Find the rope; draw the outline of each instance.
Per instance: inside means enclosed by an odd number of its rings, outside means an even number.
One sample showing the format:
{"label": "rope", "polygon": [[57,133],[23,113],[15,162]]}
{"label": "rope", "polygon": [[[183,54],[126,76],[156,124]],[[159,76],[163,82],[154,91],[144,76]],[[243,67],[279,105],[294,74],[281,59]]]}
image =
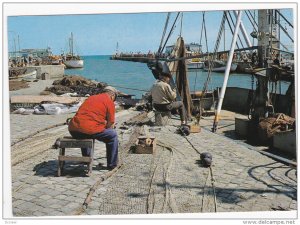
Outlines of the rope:
{"label": "rope", "polygon": [[292,24],[287,20],[285,16],[281,13],[280,12],[279,10],[275,9],[275,10],[286,22],[286,24],[287,22],[289,26],[293,28],[294,28]]}
{"label": "rope", "polygon": [[[156,200],[153,200],[152,209],[151,207],[151,212],[149,211],[150,205],[149,206],[150,198],[153,194],[152,195],[153,190],[152,186],[156,170],[157,170],[158,164],[158,162],[154,168],[153,172],[150,179],[149,186],[149,191],[147,199],[146,209],[146,213],[149,214],[151,213],[152,214],[154,210],[154,204],[155,206],[154,201]],[[154,165],[154,156],[152,159],[151,165]],[[161,155],[160,156],[158,160],[159,163],[161,156]],[[150,172],[152,170],[151,168]]]}
{"label": "rope", "polygon": [[209,170],[210,168],[211,182],[213,190],[214,200],[215,212],[217,212],[217,204],[216,195],[214,183],[215,182],[213,174],[212,168],[210,165]]}
{"label": "rope", "polygon": [[205,33],[206,45],[207,52],[209,52],[208,48],[207,35],[206,28],[206,24],[204,14],[203,15],[204,29]]}
{"label": "rope", "polygon": [[[227,14],[225,14],[227,22],[228,22],[229,27],[232,34],[234,33],[232,26],[227,16]],[[238,43],[237,42],[237,47],[240,48]]]}
{"label": "rope", "polygon": [[122,86],[111,84],[112,86],[125,89],[130,90],[134,90],[144,92],[148,92],[149,90],[142,89],[132,88],[127,87],[123,86]]}
{"label": "rope", "polygon": [[[226,16],[226,12],[224,12],[223,15],[217,39],[215,46],[213,55],[212,59],[208,60],[208,69],[207,78],[205,83],[203,87],[202,94],[200,99],[200,103],[201,102],[204,96],[207,91],[209,83],[210,83],[211,79],[212,68],[214,67],[214,61],[216,57],[217,52],[220,42],[222,34],[224,27],[225,21],[227,17]],[[206,27],[205,29],[205,34],[206,32]]]}
{"label": "rope", "polygon": [[73,213],[73,215],[80,215],[85,212],[88,206],[88,205],[92,200],[92,196],[94,192],[95,192],[97,188],[101,183],[109,178],[117,172],[118,170],[122,165],[119,165],[111,171],[108,172],[99,178],[96,182],[90,189],[84,202],[81,207],[77,208]]}
{"label": "rope", "polygon": [[247,17],[248,17],[249,20],[255,32],[257,32],[257,30],[255,26],[256,25],[257,27],[257,24],[254,23],[248,14],[247,9],[245,12]]}
{"label": "rope", "polygon": [[172,198],[171,188],[169,183],[169,179],[170,169],[172,165],[173,160],[173,156],[174,152],[172,148],[165,148],[170,151],[171,156],[169,162],[166,172],[164,173],[165,189],[166,195],[165,200],[163,206],[163,213],[166,213],[166,204],[164,204],[168,201],[169,202],[169,206],[173,213],[178,213],[178,211],[176,203],[173,197]]}
{"label": "rope", "polygon": [[255,98],[256,96],[254,90],[254,75],[252,72],[251,80],[251,84],[252,96],[249,109],[248,118],[250,120],[251,120],[251,116],[254,109],[253,107],[255,102]]}
{"label": "rope", "polygon": [[248,11],[250,15],[256,26],[257,28],[258,26],[258,25],[255,19],[250,10],[246,10],[245,13],[246,11],[246,15]]}
{"label": "rope", "polygon": [[161,51],[161,49],[164,37],[165,37],[165,34],[167,29],[170,16],[170,11],[167,15],[167,17],[164,28],[163,33],[160,44],[158,51],[159,54]]}
{"label": "rope", "polygon": [[[205,20],[204,17],[205,12],[203,12],[202,21],[201,30],[200,39],[199,43],[201,47],[202,41],[202,36],[204,28],[204,24]],[[199,52],[200,54],[200,50],[199,48]]]}
{"label": "rope", "polygon": [[196,69],[196,74],[194,82],[194,93],[196,93],[196,86],[198,73]]}
{"label": "rope", "polygon": [[[212,168],[213,167],[209,166],[211,178],[211,182],[213,191],[214,199],[215,212],[217,212],[217,205],[216,196],[214,183],[215,181],[213,175]],[[200,153],[196,147],[192,144],[188,138],[185,135],[183,136],[196,152],[200,154]],[[202,198],[202,207],[201,212],[203,209],[203,204],[204,200]],[[206,183],[206,181],[205,183],[204,187],[205,189]],[[207,179],[206,180],[209,178],[207,176]],[[203,193],[204,191],[204,190],[203,188]]]}
{"label": "rope", "polygon": [[[232,23],[235,27],[235,23],[234,22],[231,14],[229,10],[228,13],[230,17]],[[238,33],[238,38],[242,47],[243,49],[244,47],[244,46],[239,34]]]}
{"label": "rope", "polygon": [[164,44],[160,52],[159,53],[160,55],[161,51],[162,53],[170,37],[173,32],[175,27],[177,27],[175,25],[180,13],[181,12],[178,12],[173,24],[169,32],[167,39],[166,39]]}
{"label": "rope", "polygon": [[[200,103],[201,102],[204,96],[207,91],[208,85],[211,79],[211,75],[212,69],[214,65],[214,61],[216,57],[216,55],[219,45],[221,37],[225,22],[226,14],[225,12],[224,12],[221,23],[219,30],[218,36],[217,39],[215,46],[213,55],[212,59],[208,60],[208,72],[206,81],[203,87],[202,95],[200,99]],[[205,35],[206,33],[206,26],[205,28]],[[209,58],[209,55],[208,56]]]}
{"label": "rope", "polygon": [[18,143],[27,139],[34,136],[35,135],[39,133],[53,128],[64,125],[68,125],[67,124],[65,121],[64,123],[60,123],[55,125],[52,125],[43,129],[37,131],[22,138],[21,138],[18,140],[12,143],[11,146],[13,146]]}
{"label": "rope", "polygon": [[203,188],[203,194],[202,199],[201,212],[203,212],[204,200],[205,194],[205,190],[207,182],[209,175],[209,174],[208,172]]}
{"label": "rope", "polygon": [[[277,22],[279,23],[277,23],[281,29],[287,36],[292,42],[293,43],[294,43],[294,39],[290,36],[286,30],[281,24],[278,20]],[[272,20],[276,19],[276,17],[275,19],[272,13],[271,16]],[[271,25],[273,24],[272,22]]]}

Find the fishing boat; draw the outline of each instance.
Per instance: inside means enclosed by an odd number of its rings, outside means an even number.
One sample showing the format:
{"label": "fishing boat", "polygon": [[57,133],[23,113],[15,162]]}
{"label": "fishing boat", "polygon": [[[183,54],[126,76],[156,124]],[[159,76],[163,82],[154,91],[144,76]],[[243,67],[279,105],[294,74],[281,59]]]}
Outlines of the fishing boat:
{"label": "fishing boat", "polygon": [[[205,61],[204,64],[203,70],[206,71],[210,70],[209,69],[209,63],[212,63],[213,65],[213,67],[211,69],[212,72],[225,72],[226,68],[226,63],[225,61],[215,60],[214,59],[213,63],[208,61]],[[232,63],[230,68],[230,72],[234,72],[236,70],[237,66],[237,64]]]}
{"label": "fishing boat", "polygon": [[204,62],[202,61],[198,58],[194,58],[194,59],[187,60],[187,66],[188,70],[199,69],[203,69],[204,65]]}
{"label": "fishing boat", "polygon": [[81,59],[79,55],[75,55],[74,52],[74,42],[73,33],[71,33],[71,37],[69,39],[69,45],[70,51],[66,56],[64,62],[66,68],[83,68],[84,63],[83,59]]}

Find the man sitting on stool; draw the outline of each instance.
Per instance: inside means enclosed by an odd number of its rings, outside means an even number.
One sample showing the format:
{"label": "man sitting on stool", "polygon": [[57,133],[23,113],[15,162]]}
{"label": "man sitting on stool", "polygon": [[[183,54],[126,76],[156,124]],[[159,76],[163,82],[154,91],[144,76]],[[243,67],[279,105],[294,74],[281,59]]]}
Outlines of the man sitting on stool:
{"label": "man sitting on stool", "polygon": [[[84,102],[80,107],[75,115],[70,122],[68,127],[69,131],[73,138],[80,139],[96,139],[105,143],[106,145],[107,164],[107,168],[110,170],[114,169],[117,165],[118,157],[118,138],[117,133],[114,129],[115,117],[115,107],[114,102],[117,96],[117,90],[110,86],[108,86],[103,89],[103,93],[91,96],[87,99]],[[91,149],[83,148],[81,150],[83,156],[90,156]]]}
{"label": "man sitting on stool", "polygon": [[159,111],[166,111],[179,110],[181,122],[182,124],[186,124],[187,123],[186,112],[183,104],[182,101],[175,101],[176,97],[176,88],[172,89],[169,83],[172,76],[169,70],[168,65],[164,62],[165,63],[158,62],[158,66],[157,71],[159,76],[155,83],[153,85],[150,91],[152,102],[154,109],[158,110]]}

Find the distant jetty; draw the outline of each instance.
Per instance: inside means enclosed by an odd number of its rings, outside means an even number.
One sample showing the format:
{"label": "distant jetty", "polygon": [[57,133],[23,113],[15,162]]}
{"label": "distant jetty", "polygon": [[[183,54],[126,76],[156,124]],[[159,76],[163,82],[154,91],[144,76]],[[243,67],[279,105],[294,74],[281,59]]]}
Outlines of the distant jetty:
{"label": "distant jetty", "polygon": [[155,55],[153,54],[116,54],[110,57],[111,60],[119,60],[135,62],[147,63],[154,60],[155,59]]}

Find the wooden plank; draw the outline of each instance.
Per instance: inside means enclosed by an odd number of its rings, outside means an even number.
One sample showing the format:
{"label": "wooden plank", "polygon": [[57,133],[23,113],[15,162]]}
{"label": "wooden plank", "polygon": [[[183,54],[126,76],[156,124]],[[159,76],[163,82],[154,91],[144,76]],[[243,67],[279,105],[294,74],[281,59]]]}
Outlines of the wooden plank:
{"label": "wooden plank", "polygon": [[70,104],[75,103],[80,101],[84,101],[87,97],[69,97],[65,96],[65,97],[41,95],[36,96],[34,95],[19,95],[17,96],[11,96],[10,101],[11,104],[21,104],[19,103],[28,104],[38,104],[45,101],[46,102],[54,102],[64,104]]}
{"label": "wooden plank", "polygon": [[93,139],[75,139],[69,138],[71,139],[62,138],[64,139],[59,139],[57,140],[55,145],[60,148],[92,148],[93,146]]}
{"label": "wooden plank", "polygon": [[61,142],[58,147],[63,148],[91,148],[93,147],[93,143],[89,142]]}
{"label": "wooden plank", "polygon": [[86,162],[90,162],[93,160],[89,157],[83,157],[67,156],[58,156],[58,160],[61,161],[73,161]]}

